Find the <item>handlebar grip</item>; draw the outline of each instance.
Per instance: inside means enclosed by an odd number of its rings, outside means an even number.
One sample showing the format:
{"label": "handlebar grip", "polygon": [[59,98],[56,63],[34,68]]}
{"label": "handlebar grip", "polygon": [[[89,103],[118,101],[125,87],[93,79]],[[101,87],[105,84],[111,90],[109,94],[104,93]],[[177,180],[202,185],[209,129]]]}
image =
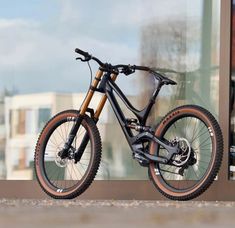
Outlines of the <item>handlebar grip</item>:
{"label": "handlebar grip", "polygon": [[133,67],[135,70],[148,71],[151,69],[148,67],[142,66],[138,66],[134,65]]}
{"label": "handlebar grip", "polygon": [[90,54],[87,52],[85,52],[78,48],[76,48],[75,51],[77,53],[84,56],[85,57],[90,57]]}

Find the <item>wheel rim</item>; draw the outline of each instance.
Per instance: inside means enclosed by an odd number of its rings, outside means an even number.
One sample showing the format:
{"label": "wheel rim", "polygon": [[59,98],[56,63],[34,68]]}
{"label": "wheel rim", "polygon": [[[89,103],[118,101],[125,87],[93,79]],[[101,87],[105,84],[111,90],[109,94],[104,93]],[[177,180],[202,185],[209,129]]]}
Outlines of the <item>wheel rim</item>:
{"label": "wheel rim", "polygon": [[[88,144],[79,162],[75,165],[74,159],[68,158],[61,160],[58,156],[58,152],[62,149],[72,127],[75,123],[75,118],[64,118],[58,122],[48,135],[47,139],[45,141],[45,146],[43,151],[42,158],[43,176],[48,186],[59,194],[63,192],[64,193],[72,191],[80,186],[85,178],[89,172],[91,161],[92,163],[93,156],[91,148],[92,148],[92,140],[89,140]],[[73,143],[72,142],[72,147],[76,150],[79,146],[86,132],[90,135],[86,125],[83,121],[79,129]]]}
{"label": "wheel rim", "polygon": [[[187,169],[184,169],[183,176],[179,174],[180,167],[172,166],[170,165],[156,164],[154,171],[157,176],[160,175],[161,182],[165,188],[173,192],[183,193],[188,192],[196,188],[203,180],[210,170],[212,162],[214,156],[213,151],[213,134],[211,129],[206,125],[204,121],[197,117],[193,115],[189,116],[182,116],[171,121],[162,133],[162,136],[169,141],[173,139],[177,136],[188,140],[195,158],[197,160],[195,164],[189,165]],[[166,153],[166,150],[162,148],[159,148],[159,155],[163,157]]]}

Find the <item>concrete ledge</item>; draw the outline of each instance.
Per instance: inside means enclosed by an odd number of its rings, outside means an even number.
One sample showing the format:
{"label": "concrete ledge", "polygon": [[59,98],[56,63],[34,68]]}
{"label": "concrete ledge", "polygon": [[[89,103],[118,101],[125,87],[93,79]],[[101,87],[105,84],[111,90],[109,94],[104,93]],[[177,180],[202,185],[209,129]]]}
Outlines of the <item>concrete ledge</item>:
{"label": "concrete ledge", "polygon": [[[139,200],[167,200],[157,190],[150,181],[146,180],[116,180],[108,181],[98,180],[93,182],[86,192],[77,198],[80,199],[99,199],[103,200],[107,199],[132,200],[134,199]],[[49,198],[41,189],[37,182],[37,181],[6,181],[0,181],[0,198],[15,198],[38,199],[44,199]],[[212,185],[206,192],[195,200],[207,200],[209,201],[213,200],[224,201],[235,200],[235,181],[227,181],[225,189],[220,181],[215,181]]]}

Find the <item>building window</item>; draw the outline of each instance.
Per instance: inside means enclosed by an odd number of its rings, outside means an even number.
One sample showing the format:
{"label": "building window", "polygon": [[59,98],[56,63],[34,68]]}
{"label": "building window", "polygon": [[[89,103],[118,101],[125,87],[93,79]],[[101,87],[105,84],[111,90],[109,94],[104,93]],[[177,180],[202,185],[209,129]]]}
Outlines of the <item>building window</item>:
{"label": "building window", "polygon": [[35,110],[33,109],[12,109],[14,110],[10,110],[10,137],[14,137],[18,135],[33,134],[37,133],[36,132],[35,127],[36,123],[36,119]]}
{"label": "building window", "polygon": [[50,118],[51,116],[51,109],[49,108],[40,108],[38,111],[38,134],[41,131]]}
{"label": "building window", "polygon": [[25,129],[26,121],[26,110],[20,109],[21,110],[17,110],[18,114],[17,129],[17,134],[21,135],[26,133],[25,132],[26,127]]}

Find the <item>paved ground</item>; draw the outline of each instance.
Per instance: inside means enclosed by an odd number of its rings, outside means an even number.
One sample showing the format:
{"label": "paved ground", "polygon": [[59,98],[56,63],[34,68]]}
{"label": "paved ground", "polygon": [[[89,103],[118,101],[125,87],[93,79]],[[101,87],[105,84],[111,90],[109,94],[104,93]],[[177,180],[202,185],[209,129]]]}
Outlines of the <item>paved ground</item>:
{"label": "paved ground", "polygon": [[151,227],[199,227],[199,225],[206,227],[235,227],[235,202],[192,202],[154,201],[103,201],[71,200],[67,201],[45,200],[14,200],[0,199],[0,227],[8,228],[9,227],[34,227],[32,228],[41,227],[94,227],[98,228],[115,227],[121,228],[126,227],[142,227],[146,228]]}

